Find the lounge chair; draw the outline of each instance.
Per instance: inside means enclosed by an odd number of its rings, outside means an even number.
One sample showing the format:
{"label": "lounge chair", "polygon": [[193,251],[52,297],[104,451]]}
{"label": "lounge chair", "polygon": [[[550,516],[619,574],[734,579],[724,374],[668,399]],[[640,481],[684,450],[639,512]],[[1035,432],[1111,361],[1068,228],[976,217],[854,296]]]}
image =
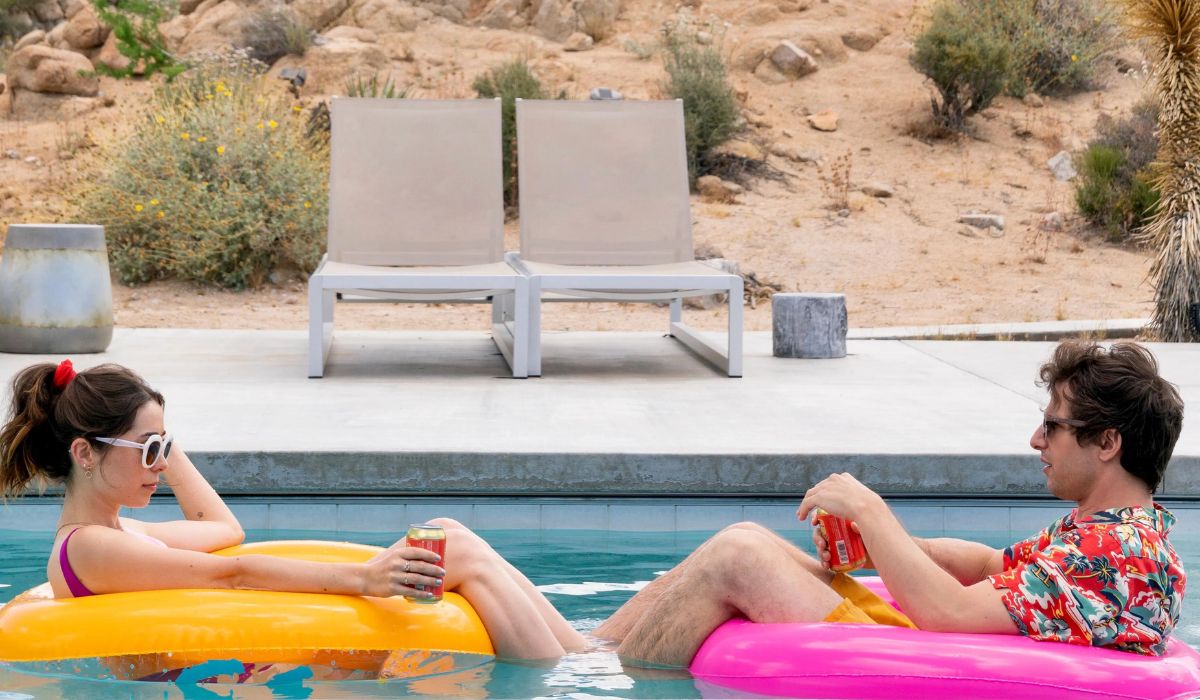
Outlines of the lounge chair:
{"label": "lounge chair", "polygon": [[322,377],[332,340],[334,302],[344,297],[432,303],[452,301],[492,302],[493,339],[516,377],[527,377],[528,362],[528,280],[504,262],[501,151],[501,106],[499,100],[339,99],[332,101],[332,125],[328,251],[309,281],[309,377]]}
{"label": "lounge chair", "polygon": [[[510,262],[530,277],[529,375],[541,375],[540,322],[543,295],[568,296],[581,301],[670,301],[669,334],[734,378],[742,375],[742,279],[694,260],[682,101],[554,101],[518,100],[517,107],[520,225],[520,255],[509,254]],[[728,337],[724,348],[682,323],[682,299],[715,293],[728,294]]]}

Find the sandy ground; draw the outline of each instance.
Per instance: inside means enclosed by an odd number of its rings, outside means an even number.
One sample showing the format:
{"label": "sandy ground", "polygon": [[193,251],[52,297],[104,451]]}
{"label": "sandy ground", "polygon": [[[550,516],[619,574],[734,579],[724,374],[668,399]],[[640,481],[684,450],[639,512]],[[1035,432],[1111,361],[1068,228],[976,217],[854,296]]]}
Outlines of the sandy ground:
{"label": "sandy ground", "polygon": [[[820,71],[797,81],[771,86],[743,70],[733,68],[730,79],[743,98],[749,128],[744,137],[765,147],[776,144],[821,155],[820,165],[771,156],[770,163],[788,176],[784,182],[762,181],[731,205],[692,199],[696,248],[713,250],[787,291],[844,292],[852,327],[1148,317],[1154,295],[1146,280],[1147,252],[1110,244],[1077,217],[1071,184],[1055,180],[1045,162],[1059,151],[1080,149],[1091,135],[1098,115],[1125,113],[1148,87],[1144,74],[1107,72],[1101,89],[1034,106],[1005,97],[975,119],[972,137],[930,145],[906,134],[909,126],[927,117],[929,87],[907,62],[921,10],[911,2],[888,0],[872,3],[826,2],[760,26],[739,21],[747,2],[712,0],[703,4],[700,18],[729,23],[721,45],[731,58],[756,41],[809,37],[830,39],[854,28],[880,29],[887,35],[870,51],[843,50],[820,57]],[[515,53],[526,55],[546,82],[562,86],[577,99],[599,84],[616,88],[632,98],[657,98],[663,73],[658,59],[641,60],[628,49],[630,42],[652,45],[657,27],[674,14],[676,6],[655,0],[628,0],[614,37],[585,53],[563,53],[559,45],[527,34],[436,24],[410,34],[384,36],[383,42],[403,42],[416,60],[394,63],[397,83],[412,82],[421,96],[471,96],[470,78]],[[71,217],[70,191],[80,165],[95,151],[89,145],[115,137],[148,85],[105,81],[102,89],[112,103],[71,118],[0,122],[0,223],[64,220]],[[177,281],[133,288],[114,285],[116,322],[125,327],[304,328],[307,315],[304,279],[291,279],[239,294]],[[337,307],[338,328],[487,328],[488,310],[481,306],[357,304]],[[544,312],[547,329],[654,329],[666,326],[666,309],[643,305],[550,303]],[[850,165],[850,214],[844,218],[831,209],[830,180],[839,158]],[[1008,225],[999,235],[967,229],[956,218],[969,210],[1003,214]],[[841,115],[836,132],[811,130],[804,117],[828,108]],[[760,302],[745,316],[748,331],[770,328],[769,302]],[[689,310],[688,318],[702,328],[724,328],[724,312]],[[880,200],[857,192],[870,182],[890,185],[896,196]],[[1039,225],[1047,212],[1063,213],[1064,231],[1043,231]],[[518,246],[515,223],[509,223],[509,248]],[[18,158],[1,157],[11,148]]]}

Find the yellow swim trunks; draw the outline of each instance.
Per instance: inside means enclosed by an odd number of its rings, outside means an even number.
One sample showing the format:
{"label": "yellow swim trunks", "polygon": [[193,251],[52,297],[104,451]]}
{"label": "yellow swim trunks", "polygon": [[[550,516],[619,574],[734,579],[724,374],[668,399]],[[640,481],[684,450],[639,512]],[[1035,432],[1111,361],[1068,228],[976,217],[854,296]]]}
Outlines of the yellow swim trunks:
{"label": "yellow swim trunks", "polygon": [[862,584],[847,574],[837,573],[831,582],[832,588],[844,598],[825,618],[825,622],[837,623],[880,624],[916,629],[916,625],[906,616]]}

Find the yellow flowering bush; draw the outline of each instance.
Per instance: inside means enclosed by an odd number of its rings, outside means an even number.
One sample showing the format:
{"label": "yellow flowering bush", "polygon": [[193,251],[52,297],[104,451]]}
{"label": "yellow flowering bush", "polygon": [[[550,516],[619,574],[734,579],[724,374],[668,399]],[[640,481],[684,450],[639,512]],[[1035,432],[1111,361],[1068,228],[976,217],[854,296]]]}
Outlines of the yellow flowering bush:
{"label": "yellow flowering bush", "polygon": [[324,249],[327,214],[328,146],[305,137],[305,119],[293,111],[290,97],[256,70],[230,70],[226,64],[198,68],[157,89],[138,125],[125,140],[105,145],[80,200],[80,216],[106,227],[110,255],[115,273],[126,284],[165,278],[200,280],[231,288],[257,287],[276,268],[312,271]]}

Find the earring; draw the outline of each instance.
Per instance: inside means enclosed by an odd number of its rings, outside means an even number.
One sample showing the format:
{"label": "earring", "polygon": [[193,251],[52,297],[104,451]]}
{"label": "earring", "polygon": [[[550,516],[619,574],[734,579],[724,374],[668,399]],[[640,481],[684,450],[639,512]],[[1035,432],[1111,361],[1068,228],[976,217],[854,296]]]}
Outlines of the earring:
{"label": "earring", "polygon": [[88,466],[84,468],[85,472],[85,476],[89,479],[91,479],[92,475],[93,467],[89,466]]}

